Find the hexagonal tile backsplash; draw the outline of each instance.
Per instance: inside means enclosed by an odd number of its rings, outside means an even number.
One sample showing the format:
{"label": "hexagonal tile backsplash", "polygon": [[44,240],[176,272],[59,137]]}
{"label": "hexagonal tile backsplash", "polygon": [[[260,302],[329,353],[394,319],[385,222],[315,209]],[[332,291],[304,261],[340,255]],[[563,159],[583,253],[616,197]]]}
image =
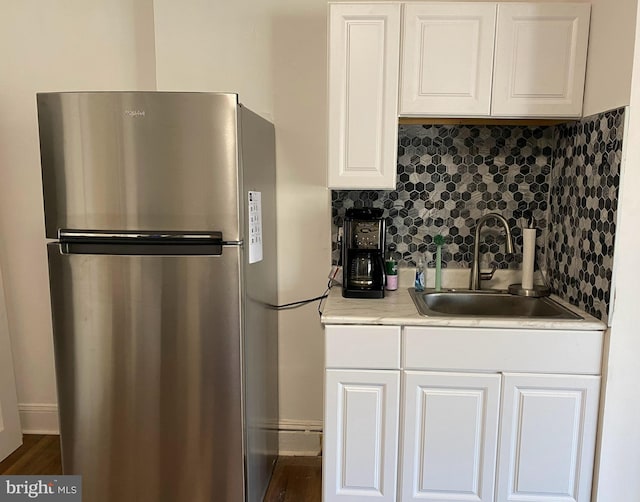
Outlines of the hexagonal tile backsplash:
{"label": "hexagonal tile backsplash", "polygon": [[[467,126],[401,125],[399,129],[398,170],[396,191],[332,191],[332,207],[334,242],[334,262],[339,258],[334,235],[343,222],[345,210],[350,207],[383,207],[386,211],[387,245],[393,242],[397,245],[396,256],[401,265],[414,266],[422,255],[433,265],[432,257],[435,251],[434,236],[438,234],[445,236],[446,244],[443,248],[443,267],[469,267],[472,260],[473,232],[476,220],[486,213],[497,212],[506,218],[512,231],[516,247],[514,256],[505,256],[503,231],[490,220],[482,236],[480,250],[484,258],[502,268],[520,268],[522,239],[521,228],[523,211],[530,210],[537,221],[538,228],[546,227],[546,213],[553,148],[553,127],[495,126]],[[541,250],[544,242],[541,231],[537,241]]]}
{"label": "hexagonal tile backsplash", "polygon": [[557,126],[555,133],[555,150],[550,203],[550,214],[547,267],[552,288],[558,295],[603,320],[607,320],[610,297],[616,218],[622,149],[624,108],[586,118],[578,122]]}
{"label": "hexagonal tile backsplash", "polygon": [[498,212],[508,220],[515,242],[515,255],[504,255],[504,233],[491,221],[483,232],[480,249],[487,262],[493,262],[501,268],[520,269],[522,236],[523,212],[529,210],[538,223],[537,263],[547,263],[552,291],[604,321],[607,317],[615,230],[624,109],[620,109],[554,127],[438,125],[400,125],[399,132],[397,187],[395,191],[332,191],[333,262],[338,262],[337,228],[342,225],[346,208],[352,207],[380,207],[386,209],[387,243],[396,243],[395,256],[403,266],[412,266],[424,255],[433,267],[434,237],[437,233],[446,237],[443,255],[443,267],[469,267],[472,260],[473,231],[478,217],[490,212]]}

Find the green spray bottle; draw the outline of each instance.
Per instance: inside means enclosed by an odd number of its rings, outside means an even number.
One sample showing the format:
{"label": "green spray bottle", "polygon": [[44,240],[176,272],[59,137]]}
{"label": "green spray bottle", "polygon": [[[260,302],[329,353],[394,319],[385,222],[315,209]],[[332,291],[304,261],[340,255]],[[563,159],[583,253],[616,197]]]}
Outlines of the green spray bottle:
{"label": "green spray bottle", "polygon": [[441,277],[442,273],[442,247],[445,243],[445,238],[441,235],[436,235],[434,238],[434,242],[436,245],[436,258],[435,263],[436,267],[435,276],[435,291],[441,291],[442,287],[442,281]]}

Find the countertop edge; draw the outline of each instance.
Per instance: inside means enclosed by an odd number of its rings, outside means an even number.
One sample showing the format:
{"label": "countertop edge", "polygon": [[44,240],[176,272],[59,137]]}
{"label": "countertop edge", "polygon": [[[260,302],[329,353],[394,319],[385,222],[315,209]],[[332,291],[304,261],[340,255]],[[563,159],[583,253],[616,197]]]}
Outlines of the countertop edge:
{"label": "countertop edge", "polygon": [[515,318],[506,319],[502,318],[436,317],[428,317],[419,315],[406,288],[389,293],[381,300],[346,299],[342,297],[340,287],[332,289],[323,309],[321,320],[322,325],[349,324],[372,325],[419,326],[464,327],[477,327],[503,329],[513,328],[526,329],[566,330],[587,331],[604,331],[608,326],[603,322],[567,302],[555,295],[551,295],[552,299],[584,318],[580,320],[529,319]]}

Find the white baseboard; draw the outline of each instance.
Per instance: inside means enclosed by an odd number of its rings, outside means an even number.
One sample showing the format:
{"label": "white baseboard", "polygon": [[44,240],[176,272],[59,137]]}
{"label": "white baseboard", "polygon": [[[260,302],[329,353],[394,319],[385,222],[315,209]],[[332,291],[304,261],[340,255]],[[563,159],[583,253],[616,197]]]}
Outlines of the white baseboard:
{"label": "white baseboard", "polygon": [[18,405],[22,429],[23,434],[59,434],[59,425],[57,404],[30,404],[22,403]]}
{"label": "white baseboard", "polygon": [[[316,420],[285,420],[279,420],[277,427],[278,428],[279,454],[283,456],[319,456],[322,451],[322,432],[323,422]],[[21,403],[19,409],[23,434],[59,434],[58,410],[56,404],[29,404]]]}
{"label": "white baseboard", "polygon": [[321,454],[322,450],[322,432],[323,422],[315,420],[301,421],[303,420],[280,420],[278,424],[279,455],[284,456],[317,456]]}

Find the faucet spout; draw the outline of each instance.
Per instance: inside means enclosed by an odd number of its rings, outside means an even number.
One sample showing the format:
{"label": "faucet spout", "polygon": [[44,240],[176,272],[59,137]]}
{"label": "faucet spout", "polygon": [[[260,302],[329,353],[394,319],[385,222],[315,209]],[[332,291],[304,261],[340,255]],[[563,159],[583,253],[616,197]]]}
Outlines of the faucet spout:
{"label": "faucet spout", "polygon": [[482,228],[488,220],[493,219],[504,227],[506,240],[505,243],[505,252],[511,254],[514,252],[512,235],[507,220],[501,215],[497,213],[489,213],[478,219],[474,235],[473,260],[470,278],[470,290],[481,290],[481,272],[480,274],[479,245],[480,235]]}

